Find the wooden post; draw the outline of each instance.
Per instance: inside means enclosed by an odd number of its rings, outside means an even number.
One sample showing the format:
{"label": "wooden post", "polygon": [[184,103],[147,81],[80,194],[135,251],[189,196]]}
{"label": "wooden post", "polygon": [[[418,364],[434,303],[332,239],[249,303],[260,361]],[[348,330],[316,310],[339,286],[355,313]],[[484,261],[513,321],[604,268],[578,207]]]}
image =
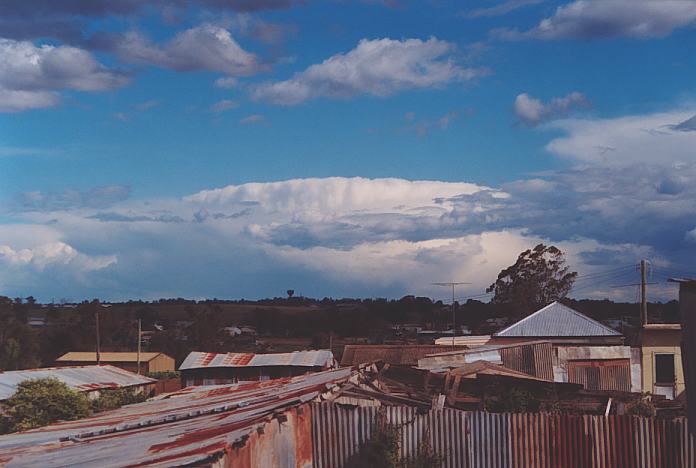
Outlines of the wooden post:
{"label": "wooden post", "polygon": [[139,317],[138,321],[137,352],[137,372],[140,376],[141,372],[141,320]]}

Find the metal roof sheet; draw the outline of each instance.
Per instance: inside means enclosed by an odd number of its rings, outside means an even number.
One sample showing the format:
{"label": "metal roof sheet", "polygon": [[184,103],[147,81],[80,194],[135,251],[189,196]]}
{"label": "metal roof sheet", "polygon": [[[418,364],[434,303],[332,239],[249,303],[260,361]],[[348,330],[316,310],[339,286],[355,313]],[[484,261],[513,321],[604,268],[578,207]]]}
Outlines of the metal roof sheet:
{"label": "metal roof sheet", "polygon": [[[100,352],[100,362],[137,362],[137,352]],[[64,361],[96,362],[96,352],[69,352],[55,360],[59,362]],[[141,362],[147,362],[164,353],[158,352],[140,352],[140,358]]]}
{"label": "metal roof sheet", "polygon": [[41,378],[56,378],[70,387],[79,391],[88,391],[109,388],[116,388],[147,384],[156,382],[156,380],[109,365],[93,366],[59,367],[0,372],[0,400],[4,400],[10,397],[15,393],[17,385],[22,381]]}
{"label": "metal roof sheet", "polygon": [[64,422],[20,433],[0,436],[0,466],[56,466],[111,467],[128,465],[167,466],[198,465],[213,455],[223,452],[274,417],[276,413],[318,398],[357,376],[350,367],[295,377],[240,384],[203,387],[189,387],[164,398],[127,406],[80,420]]}
{"label": "metal roof sheet", "polygon": [[513,324],[494,334],[495,337],[574,337],[597,336],[621,336],[621,333],[606,326],[558,302],[553,302],[536,312]]}
{"label": "metal roof sheet", "polygon": [[[378,361],[394,365],[406,365],[413,366],[418,364],[418,360],[423,358],[428,355],[444,351],[444,347],[440,345],[354,345],[345,345],[343,355],[341,361],[341,365],[356,365]],[[455,346],[455,349],[468,349],[468,346]]]}
{"label": "metal roof sheet", "polygon": [[316,367],[326,367],[334,365],[334,358],[332,352],[328,350],[312,350],[308,351],[299,351],[288,353],[262,354],[244,353],[219,353],[191,352],[180,366],[179,370],[220,367],[252,367],[275,366]]}

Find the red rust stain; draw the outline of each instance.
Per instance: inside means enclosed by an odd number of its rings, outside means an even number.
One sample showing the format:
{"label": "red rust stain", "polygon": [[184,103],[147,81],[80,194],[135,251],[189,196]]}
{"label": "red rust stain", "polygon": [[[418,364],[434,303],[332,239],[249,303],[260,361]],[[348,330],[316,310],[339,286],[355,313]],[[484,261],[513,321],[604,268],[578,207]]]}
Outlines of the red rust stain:
{"label": "red rust stain", "polygon": [[138,464],[128,465],[132,467],[143,466],[147,466],[154,463],[159,463],[171,461],[186,457],[198,455],[211,455],[218,452],[223,452],[228,453],[228,445],[226,442],[222,441],[186,451],[164,456],[156,459],[152,459]]}

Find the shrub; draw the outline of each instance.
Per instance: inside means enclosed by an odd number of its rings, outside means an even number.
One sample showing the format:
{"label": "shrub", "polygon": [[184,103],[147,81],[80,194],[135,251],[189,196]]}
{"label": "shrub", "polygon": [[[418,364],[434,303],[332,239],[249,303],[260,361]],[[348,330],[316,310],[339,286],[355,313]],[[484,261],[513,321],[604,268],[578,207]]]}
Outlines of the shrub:
{"label": "shrub", "polygon": [[6,410],[4,426],[6,431],[11,432],[26,430],[63,420],[73,420],[87,416],[91,413],[89,399],[83,394],[69,388],[65,383],[53,378],[42,378],[40,379],[27,380],[18,384],[15,394],[4,403]]}
{"label": "shrub", "polygon": [[126,405],[143,402],[147,399],[146,395],[143,393],[134,393],[132,389],[124,388],[117,389],[112,389],[101,391],[99,398],[92,401],[92,408],[95,412],[99,412],[120,407]]}

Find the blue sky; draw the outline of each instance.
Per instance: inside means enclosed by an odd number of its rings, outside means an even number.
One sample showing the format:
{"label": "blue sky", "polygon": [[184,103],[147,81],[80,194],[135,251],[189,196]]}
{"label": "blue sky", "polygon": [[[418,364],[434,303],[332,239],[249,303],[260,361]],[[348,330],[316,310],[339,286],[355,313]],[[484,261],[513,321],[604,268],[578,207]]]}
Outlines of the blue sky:
{"label": "blue sky", "polygon": [[[566,249],[572,267],[585,275],[627,269],[576,289],[574,295],[633,300],[634,290],[609,287],[636,279],[631,266],[645,256],[653,262],[656,282],[672,274],[696,272],[695,148],[696,2],[676,0],[482,0],[477,2],[230,0],[125,1],[77,0],[66,2],[9,0],[0,5],[0,260],[0,294],[54,298],[263,297],[283,294],[290,287],[312,296],[399,296],[411,293],[443,296],[430,282],[474,278],[465,294],[479,294],[520,251],[544,241]],[[672,299],[674,289],[663,283],[654,288],[655,298]]]}

